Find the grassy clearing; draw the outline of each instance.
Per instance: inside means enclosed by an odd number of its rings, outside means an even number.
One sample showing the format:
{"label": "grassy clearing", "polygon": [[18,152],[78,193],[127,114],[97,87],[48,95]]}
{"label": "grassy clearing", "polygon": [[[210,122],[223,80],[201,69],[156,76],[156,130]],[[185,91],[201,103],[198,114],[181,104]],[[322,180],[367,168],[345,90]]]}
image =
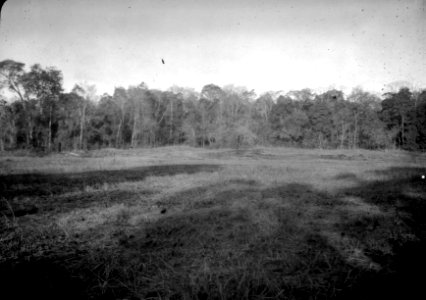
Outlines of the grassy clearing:
{"label": "grassy clearing", "polygon": [[350,151],[346,150],[322,151],[274,148],[206,150],[183,147],[168,147],[158,149],[104,150],[87,153],[81,156],[59,155],[35,158],[4,156],[0,158],[1,229],[0,236],[0,282],[18,297],[40,295],[47,299],[255,299],[348,299],[374,299],[406,297],[421,287],[421,279],[413,274],[426,268],[424,254],[426,237],[425,206],[426,184],[420,176],[426,173],[426,159],[424,155],[399,152]]}

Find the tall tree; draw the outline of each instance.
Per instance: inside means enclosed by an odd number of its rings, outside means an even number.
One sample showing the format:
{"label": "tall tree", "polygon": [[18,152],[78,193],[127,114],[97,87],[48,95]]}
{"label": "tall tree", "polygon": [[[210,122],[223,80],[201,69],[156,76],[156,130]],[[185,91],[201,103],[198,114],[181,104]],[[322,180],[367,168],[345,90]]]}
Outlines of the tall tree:
{"label": "tall tree", "polygon": [[86,111],[88,106],[90,102],[96,100],[96,89],[95,85],[91,85],[87,83],[79,83],[81,84],[76,84],[72,90],[72,94],[73,93],[80,97],[79,105],[80,117],[80,125],[79,144],[79,148],[82,149],[84,148],[84,132],[86,124]]}
{"label": "tall tree", "polygon": [[80,143],[81,115],[80,117],[81,102],[82,98],[74,93],[62,93],[59,98],[57,111],[56,109],[58,126],[57,137],[58,150],[67,149],[72,149],[74,150],[80,148]]}
{"label": "tall tree", "polygon": [[270,135],[270,121],[269,123],[270,116],[273,110],[274,104],[272,96],[270,93],[265,93],[258,98],[252,105],[253,106],[252,113],[252,122],[253,130],[256,135],[259,139],[262,144],[266,144]]}
{"label": "tall tree", "polygon": [[23,77],[25,74],[25,69],[24,71],[25,63],[17,62],[13,60],[8,59],[0,62],[0,89],[7,89],[11,92],[18,97],[18,99],[22,102],[23,108],[21,111],[22,114],[26,120],[25,125],[25,135],[26,147],[29,148],[32,140],[32,127],[33,121],[31,117],[29,100],[26,96],[25,89],[23,85]]}
{"label": "tall tree", "polygon": [[[52,131],[53,121],[55,117],[55,111],[57,102],[62,91],[62,72],[52,67],[44,69],[38,64],[32,66],[30,71],[22,76],[22,83],[25,88],[25,94],[28,99],[34,99],[37,103],[39,110],[39,121],[40,121],[38,133],[39,133],[38,142],[42,144],[48,151],[52,150],[51,144],[52,146],[53,136]],[[45,141],[40,141],[41,139]]]}
{"label": "tall tree", "polygon": [[201,91],[201,98],[205,99],[212,103],[216,103],[217,108],[217,112],[218,122],[220,123],[222,119],[223,111],[223,100],[224,92],[219,86],[212,84],[208,84],[203,87]]}
{"label": "tall tree", "polygon": [[426,90],[422,90],[424,91],[419,92],[417,96],[416,97],[416,106],[415,104],[416,112],[416,122],[417,130],[418,134],[417,141],[416,141],[419,148],[423,150],[426,149]]}
{"label": "tall tree", "polygon": [[121,87],[118,88],[115,88],[113,96],[113,102],[115,103],[119,110],[119,122],[118,126],[116,130],[115,145],[116,147],[120,147],[123,144],[122,135],[125,119],[126,109],[126,105],[128,102],[128,98],[127,93],[125,89]]}
{"label": "tall tree", "polygon": [[142,83],[137,86],[133,87],[129,87],[128,92],[129,99],[132,103],[133,117],[132,129],[131,140],[131,146],[135,148],[138,144],[138,140],[141,129],[141,117],[143,105],[146,97],[147,87],[146,83]]}
{"label": "tall tree", "polygon": [[6,100],[0,98],[0,150],[1,152],[5,150],[5,141],[7,138],[7,134],[8,130],[10,127],[10,122],[11,118],[10,109],[7,104]]}
{"label": "tall tree", "polygon": [[415,125],[415,103],[411,91],[407,88],[402,88],[396,93],[389,93],[385,94],[386,99],[382,101],[382,108],[381,115],[383,120],[387,125],[389,129],[398,128],[398,133],[396,141],[397,146],[407,149],[415,149],[417,146],[415,142],[417,138],[417,129]]}
{"label": "tall tree", "polygon": [[346,101],[338,101],[334,107],[333,116],[332,118],[334,126],[334,134],[335,132],[334,141],[335,145],[339,144],[339,148],[344,148],[347,143],[348,138],[350,130],[350,126],[353,122],[352,117],[353,117],[350,105],[350,103]]}
{"label": "tall tree", "polygon": [[117,128],[121,122],[121,113],[120,109],[115,102],[112,96],[104,93],[100,99],[95,108],[90,124],[93,130],[94,128],[98,137],[98,147],[112,147],[117,145],[117,142],[115,141],[117,134]]}
{"label": "tall tree", "polygon": [[342,91],[331,90],[316,96],[314,100],[311,104],[305,103],[304,106],[310,122],[310,129],[308,134],[307,132],[307,145],[322,148],[331,146],[336,143],[333,139],[333,134],[335,131],[333,124],[333,114],[336,104],[344,100]]}
{"label": "tall tree", "polygon": [[365,91],[360,88],[355,88],[348,97],[348,100],[350,104],[351,117],[349,118],[353,121],[352,128],[352,140],[351,144],[353,148],[364,147],[373,148],[387,144],[387,138],[384,129],[384,125],[379,119],[378,113],[381,109],[380,98],[373,94]]}
{"label": "tall tree", "polygon": [[289,97],[287,96],[280,96],[277,100],[277,102],[274,106],[271,114],[270,121],[274,142],[282,143],[290,145],[296,145],[300,144],[303,138],[303,131],[308,121],[308,117],[306,115],[302,110],[298,108],[298,104]]}

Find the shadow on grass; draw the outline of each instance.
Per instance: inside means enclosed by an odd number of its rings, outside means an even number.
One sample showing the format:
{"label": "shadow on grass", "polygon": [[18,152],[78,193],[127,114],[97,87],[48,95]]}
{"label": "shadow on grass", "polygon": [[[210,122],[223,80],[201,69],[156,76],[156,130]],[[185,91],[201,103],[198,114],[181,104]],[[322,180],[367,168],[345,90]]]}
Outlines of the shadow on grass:
{"label": "shadow on grass", "polygon": [[[100,191],[90,192],[84,189],[91,188],[101,188],[106,184],[115,184],[123,182],[143,181],[147,176],[171,176],[179,174],[192,174],[202,172],[212,172],[217,171],[220,167],[219,165],[199,164],[189,164],[187,165],[165,165],[142,167],[130,169],[114,170],[95,171],[76,173],[54,174],[40,174],[36,173],[32,174],[4,175],[0,175],[0,196],[11,203],[14,210],[15,216],[37,213],[40,206],[49,211],[49,206],[56,209],[53,202],[58,206],[71,204],[71,208],[77,205],[84,205],[81,207],[86,207],[94,202],[99,202],[100,198],[112,200],[107,202],[114,203],[126,197],[128,198],[132,196],[130,191],[115,191],[104,192]],[[63,193],[85,191],[85,193],[80,196],[65,197],[49,199],[50,196],[57,196]],[[0,201],[0,211],[7,215],[12,214],[4,201]],[[36,197],[42,198],[36,203],[26,203],[21,197],[31,197],[30,202]]]}
{"label": "shadow on grass", "polygon": [[356,180],[358,179],[356,175],[357,174],[349,173],[342,173],[338,174],[338,175],[334,177],[334,179],[341,180]]}
{"label": "shadow on grass", "polygon": [[[419,276],[425,269],[426,237],[425,206],[426,183],[418,178],[426,170],[421,168],[392,168],[379,173],[384,180],[369,182],[358,179],[357,187],[342,189],[338,194],[330,195],[305,184],[290,184],[265,188],[251,181],[239,180],[225,184],[187,190],[162,200],[161,204],[181,208],[154,221],[142,223],[130,232],[122,232],[113,248],[89,249],[89,254],[81,258],[78,264],[68,264],[66,260],[57,260],[57,264],[68,273],[64,283],[52,281],[56,271],[42,271],[43,267],[24,262],[17,263],[23,267],[11,270],[0,267],[6,289],[17,289],[30,279],[20,271],[27,266],[34,275],[43,278],[37,287],[52,286],[75,290],[75,298],[91,296],[100,299],[132,298],[209,299],[242,299],[265,298],[302,299],[386,299],[414,298],[415,293],[421,291],[423,277]],[[381,210],[379,214],[361,210],[354,212],[346,201],[347,196]],[[365,258],[381,267],[372,269],[368,264],[361,264],[344,250],[363,251]],[[324,232],[334,231],[342,241],[350,241],[355,247],[344,249]],[[80,278],[76,283],[72,278]]]}
{"label": "shadow on grass", "polygon": [[[0,267],[0,280],[2,283],[2,294],[10,299],[44,299],[49,300],[64,299],[68,300],[77,299],[88,299],[83,282],[79,278],[73,277],[71,273],[61,265],[65,264],[65,261],[57,262],[42,259],[34,260],[28,262],[12,263],[3,263]],[[65,259],[63,256],[61,259]]]}
{"label": "shadow on grass", "polygon": [[[424,293],[423,288],[425,276],[423,275],[426,268],[426,181],[421,178],[421,174],[426,174],[426,168],[412,168],[394,167],[386,170],[374,171],[375,175],[383,176],[386,180],[369,182],[359,181],[359,186],[343,190],[345,194],[359,197],[369,204],[376,205],[386,212],[390,213],[388,217],[366,216],[349,218],[340,224],[341,229],[348,235],[367,246],[367,254],[382,265],[382,271],[376,274],[370,274],[362,278],[354,285],[354,289],[344,295],[346,299],[413,299]],[[373,246],[385,242],[391,246],[392,252],[387,254],[379,251]]]}
{"label": "shadow on grass", "polygon": [[79,190],[83,190],[86,186],[97,187],[101,186],[105,183],[110,184],[125,182],[140,181],[149,176],[171,176],[179,174],[192,174],[202,172],[212,172],[217,171],[220,167],[219,165],[199,164],[191,164],[185,165],[181,164],[179,165],[164,165],[141,167],[131,169],[113,170],[92,171],[77,173],[53,174],[41,174],[43,173],[2,175],[0,177],[0,193],[3,197],[8,198],[16,196],[39,196],[57,194]]}

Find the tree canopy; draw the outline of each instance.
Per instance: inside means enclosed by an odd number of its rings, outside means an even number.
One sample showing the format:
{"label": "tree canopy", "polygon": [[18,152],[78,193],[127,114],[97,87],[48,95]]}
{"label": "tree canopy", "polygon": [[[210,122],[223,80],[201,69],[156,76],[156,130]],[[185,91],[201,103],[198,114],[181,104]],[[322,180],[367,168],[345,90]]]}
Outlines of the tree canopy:
{"label": "tree canopy", "polygon": [[77,83],[70,93],[64,93],[62,85],[63,78],[61,70],[51,67],[44,68],[36,63],[27,70],[24,63],[4,59],[0,64],[0,89],[13,97],[12,101],[0,98],[0,151],[23,148],[41,151],[59,151],[69,149],[89,149],[105,147],[131,147],[185,144],[201,147],[243,147],[258,144],[321,148],[364,148],[373,149],[395,147],[410,150],[426,150],[426,90],[413,91],[406,87],[384,94],[382,98],[356,87],[347,97],[342,91],[332,89],[317,95],[311,89],[294,90],[287,93],[270,92],[257,96],[253,90],[230,85],[222,87],[214,84],[207,84],[198,92],[192,89],[175,86],[165,91],[151,89],[144,83],[128,87],[117,87],[112,95],[96,96],[96,86],[84,83]]}

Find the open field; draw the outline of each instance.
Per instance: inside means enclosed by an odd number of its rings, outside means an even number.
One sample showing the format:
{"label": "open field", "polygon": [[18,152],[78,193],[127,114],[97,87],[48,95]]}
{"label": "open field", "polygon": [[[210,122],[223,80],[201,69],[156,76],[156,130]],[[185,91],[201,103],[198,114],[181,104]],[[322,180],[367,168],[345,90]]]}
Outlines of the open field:
{"label": "open field", "polygon": [[399,298],[413,299],[416,291],[422,290],[426,261],[426,181],[420,177],[426,173],[426,155],[406,152],[378,152],[362,150],[311,150],[279,148],[229,149],[212,150],[183,147],[166,147],[156,149],[102,150],[72,155],[60,154],[44,157],[0,155],[0,281],[3,293],[10,292],[18,298],[75,299],[379,299]]}

